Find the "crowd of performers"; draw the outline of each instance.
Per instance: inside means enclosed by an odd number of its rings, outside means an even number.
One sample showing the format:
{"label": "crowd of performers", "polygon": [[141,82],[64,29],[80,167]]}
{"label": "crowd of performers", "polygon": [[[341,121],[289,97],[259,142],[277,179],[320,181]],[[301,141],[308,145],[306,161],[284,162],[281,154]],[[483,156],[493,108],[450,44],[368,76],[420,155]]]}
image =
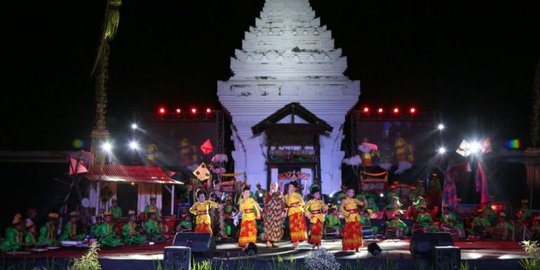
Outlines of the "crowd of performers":
{"label": "crowd of performers", "polygon": [[112,206],[102,214],[95,217],[94,222],[90,223],[80,218],[80,213],[73,211],[69,213],[69,220],[59,229],[60,221],[59,214],[54,212],[48,213],[46,221],[38,230],[35,220],[38,212],[34,209],[28,209],[25,220],[20,213],[15,214],[12,221],[12,225],[5,230],[5,236],[0,248],[5,252],[22,251],[33,249],[48,249],[60,247],[62,243],[67,243],[85,245],[92,241],[97,241],[102,247],[113,248],[122,245],[139,245],[166,241],[169,237],[164,226],[160,221],[160,213],[156,204],[156,198],[150,198],[150,204],[145,207],[145,221],[140,221],[136,211],[130,210],[124,215],[116,200],[112,200]]}
{"label": "crowd of performers", "polygon": [[249,187],[241,184],[233,194],[224,192],[218,182],[208,194],[203,188],[195,191],[195,202],[188,207],[182,208],[173,230],[169,230],[164,225],[154,197],[145,208],[144,220],[133,210],[128,210],[127,219],[114,199],[109,209],[90,224],[81,220],[77,211],[69,213],[69,219],[59,231],[59,214],[49,213],[46,222],[38,230],[35,223],[36,210],[30,209],[25,220],[21,214],[14,215],[11,226],[7,228],[1,247],[4,252],[23,250],[34,247],[58,247],[62,241],[75,241],[80,242],[97,241],[104,247],[116,247],[122,245],[143,245],[152,242],[167,241],[174,232],[211,233],[215,238],[236,241],[240,249],[261,240],[270,248],[275,246],[287,236],[295,249],[302,241],[307,241],[315,249],[321,247],[321,240],[326,236],[332,235],[342,240],[342,249],[358,251],[363,245],[363,233],[366,229],[383,238],[405,238],[420,232],[447,232],[457,239],[476,240],[486,238],[511,240],[540,239],[540,216],[533,216],[526,200],[522,200],[521,208],[511,215],[505,210],[496,211],[490,202],[480,206],[470,215],[458,217],[456,211],[443,204],[441,210],[437,206],[439,202],[425,193],[422,180],[402,199],[391,187],[386,193],[357,192],[354,188],[343,186],[341,191],[333,195],[331,199],[324,199],[317,184],[312,186],[308,195],[304,198],[300,192],[302,188],[298,182],[291,182],[285,186],[285,194],[280,191],[277,183],[271,183],[268,193],[258,185],[254,194]]}
{"label": "crowd of performers", "polygon": [[363,231],[368,231],[383,238],[406,238],[421,232],[448,232],[456,239],[468,240],[472,241],[487,238],[507,240],[540,239],[540,216],[532,216],[527,200],[523,200],[521,208],[510,216],[507,210],[498,210],[489,202],[474,209],[473,213],[460,214],[459,218],[455,210],[445,205],[439,207],[441,199],[426,193],[421,180],[411,190],[406,198],[401,198],[392,187],[384,193],[357,192],[352,188],[344,186],[331,200],[324,200],[317,185],[310,188],[310,193],[304,197],[298,192],[303,189],[295,181],[285,186],[285,194],[281,194],[277,183],[272,183],[269,192],[262,190],[259,184],[254,194],[247,185],[238,192],[239,197],[229,196],[220,190],[219,184],[208,196],[202,188],[196,192],[197,201],[188,211],[195,216],[195,232],[206,232],[220,238],[236,239],[239,247],[244,247],[250,243],[255,243],[259,240],[265,242],[267,247],[275,247],[277,243],[287,236],[295,249],[300,242],[308,241],[314,249],[320,247],[321,241],[325,236],[332,235],[341,238],[343,250],[358,250],[363,244]]}

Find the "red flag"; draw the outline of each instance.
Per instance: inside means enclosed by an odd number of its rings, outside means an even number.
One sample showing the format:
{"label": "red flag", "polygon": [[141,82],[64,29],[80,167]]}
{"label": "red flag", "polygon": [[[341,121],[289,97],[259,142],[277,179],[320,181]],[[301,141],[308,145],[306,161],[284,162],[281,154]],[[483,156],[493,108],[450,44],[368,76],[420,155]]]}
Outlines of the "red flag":
{"label": "red flag", "polygon": [[70,176],[74,174],[86,173],[88,172],[87,168],[83,166],[82,162],[77,162],[77,160],[73,158],[70,158],[70,162],[69,173]]}
{"label": "red flag", "polygon": [[212,152],[213,152],[213,147],[211,143],[210,139],[207,139],[200,147],[201,151],[206,155],[207,155]]}

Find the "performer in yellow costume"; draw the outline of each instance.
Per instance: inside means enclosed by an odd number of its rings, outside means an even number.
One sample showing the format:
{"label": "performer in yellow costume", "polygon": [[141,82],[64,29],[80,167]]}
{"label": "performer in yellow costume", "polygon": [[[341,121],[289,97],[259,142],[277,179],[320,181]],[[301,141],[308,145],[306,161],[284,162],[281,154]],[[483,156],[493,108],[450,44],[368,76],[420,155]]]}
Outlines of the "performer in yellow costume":
{"label": "performer in yellow costume", "polygon": [[285,197],[285,202],[288,208],[290,239],[293,244],[293,248],[296,248],[300,242],[307,240],[306,225],[304,215],[303,207],[305,204],[301,195],[296,192],[298,183],[294,182],[291,182],[288,187],[288,193]]}
{"label": "performer in yellow costume", "polygon": [[208,233],[212,233],[211,224],[211,219],[208,212],[210,208],[218,208],[218,204],[215,202],[206,199],[206,195],[204,190],[198,190],[196,194],[198,201],[194,203],[190,209],[190,212],[196,216],[196,223],[195,232]]}
{"label": "performer in yellow costume", "polygon": [[306,214],[310,221],[310,228],[309,237],[310,235],[309,243],[313,245],[313,248],[317,247],[318,249],[320,246],[323,233],[323,226],[326,214],[328,210],[328,206],[321,199],[320,192],[318,188],[313,188],[311,194],[312,192],[313,199],[309,200],[304,207]]}
{"label": "performer in yellow costume", "polygon": [[351,187],[347,191],[347,198],[342,201],[341,204],[340,210],[345,218],[345,224],[343,230],[342,250],[358,250],[362,245],[362,234],[359,211],[358,206],[363,207],[364,203],[354,198],[354,191]]}
{"label": "performer in yellow costume", "polygon": [[257,237],[257,232],[256,219],[261,219],[261,209],[258,203],[252,198],[249,196],[251,195],[250,188],[246,186],[243,188],[242,199],[239,204],[239,210],[242,214],[242,219],[240,229],[238,245],[241,249],[250,243],[256,243]]}

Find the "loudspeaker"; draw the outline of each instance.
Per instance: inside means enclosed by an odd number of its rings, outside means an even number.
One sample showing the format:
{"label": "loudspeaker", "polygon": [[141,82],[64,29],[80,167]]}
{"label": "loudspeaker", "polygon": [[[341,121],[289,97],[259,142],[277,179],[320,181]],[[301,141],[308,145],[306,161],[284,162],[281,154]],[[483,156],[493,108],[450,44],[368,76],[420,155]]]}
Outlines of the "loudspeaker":
{"label": "loudspeaker", "polygon": [[372,243],[370,243],[367,248],[369,253],[374,256],[378,256],[379,255],[382,253],[382,250],[379,245],[378,245],[374,242]]}
{"label": "loudspeaker", "polygon": [[414,257],[419,258],[429,259],[432,252],[432,249],[436,246],[454,246],[453,239],[449,233],[441,232],[436,233],[414,233],[411,241],[409,249],[411,253]]}
{"label": "loudspeaker", "polygon": [[449,269],[460,269],[461,259],[460,248],[453,246],[435,246],[432,251],[432,256],[431,261],[432,269],[436,270]]}
{"label": "loudspeaker", "polygon": [[208,257],[212,256],[215,251],[216,247],[214,239],[210,233],[205,233],[183,232],[178,232],[175,236],[173,242],[173,246],[183,246],[190,247],[193,253],[203,253]]}
{"label": "loudspeaker", "polygon": [[191,269],[191,251],[189,247],[181,246],[168,246],[164,248],[164,260],[163,258],[164,269],[177,270],[183,269],[181,270]]}

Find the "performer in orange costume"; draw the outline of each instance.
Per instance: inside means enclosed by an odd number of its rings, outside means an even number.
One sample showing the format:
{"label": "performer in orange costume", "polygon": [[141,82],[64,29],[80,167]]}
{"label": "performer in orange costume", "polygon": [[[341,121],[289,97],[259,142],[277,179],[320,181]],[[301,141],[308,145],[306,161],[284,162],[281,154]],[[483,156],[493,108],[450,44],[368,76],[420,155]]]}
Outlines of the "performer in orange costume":
{"label": "performer in orange costume", "polygon": [[364,207],[364,203],[354,198],[354,190],[350,187],[347,191],[347,198],[341,202],[340,210],[345,218],[345,224],[343,229],[342,250],[354,250],[358,252],[358,250],[362,245],[362,225],[360,221],[360,218],[358,206]]}
{"label": "performer in orange costume", "polygon": [[285,197],[285,203],[288,207],[289,227],[291,241],[293,244],[293,248],[296,248],[300,242],[307,240],[306,226],[303,208],[305,204],[301,195],[296,192],[298,183],[294,182],[291,182],[288,187],[288,193]]}
{"label": "performer in orange costume", "polygon": [[243,188],[242,199],[239,204],[239,210],[242,214],[242,219],[240,229],[238,245],[241,249],[250,243],[256,243],[257,237],[257,232],[256,219],[261,219],[261,209],[258,203],[252,198],[249,196],[251,195],[250,188],[247,186]]}
{"label": "performer in orange costume", "polygon": [[194,203],[190,209],[190,212],[196,216],[196,223],[195,232],[208,233],[212,233],[211,224],[211,219],[208,212],[210,208],[218,208],[218,204],[215,202],[206,199],[206,195],[204,190],[199,189],[196,193],[198,201]]}
{"label": "performer in orange costume", "polygon": [[323,225],[325,218],[325,216],[328,210],[328,206],[321,199],[320,192],[318,188],[313,188],[311,194],[312,192],[313,199],[309,200],[304,207],[306,214],[310,221],[310,236],[309,243],[313,245],[313,250],[315,247],[319,248],[321,244],[321,241],[323,233]]}

